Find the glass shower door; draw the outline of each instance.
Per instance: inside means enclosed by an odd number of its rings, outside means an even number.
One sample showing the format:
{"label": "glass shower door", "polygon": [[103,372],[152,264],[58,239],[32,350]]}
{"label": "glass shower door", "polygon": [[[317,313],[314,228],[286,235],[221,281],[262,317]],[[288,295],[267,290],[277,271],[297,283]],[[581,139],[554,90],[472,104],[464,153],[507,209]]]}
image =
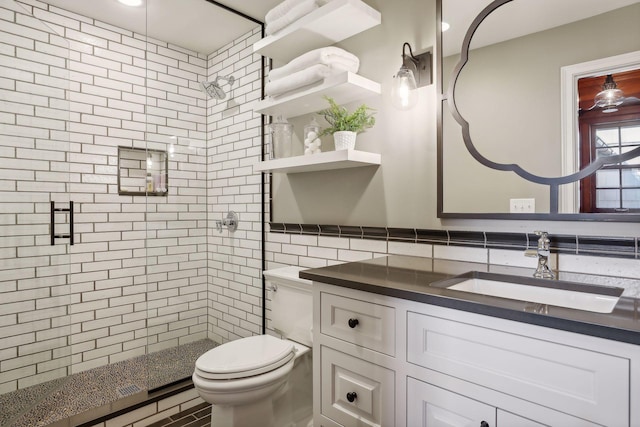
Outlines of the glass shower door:
{"label": "glass shower door", "polygon": [[71,313],[68,308],[72,298],[69,280],[71,269],[71,223],[69,187],[72,177],[68,161],[69,143],[68,127],[69,111],[68,94],[69,82],[67,66],[68,54],[67,42],[52,29],[34,17],[29,7],[11,0],[0,0],[0,27],[2,34],[0,45],[0,409],[0,426],[29,424],[20,419],[31,407],[45,398],[65,381],[71,366]]}

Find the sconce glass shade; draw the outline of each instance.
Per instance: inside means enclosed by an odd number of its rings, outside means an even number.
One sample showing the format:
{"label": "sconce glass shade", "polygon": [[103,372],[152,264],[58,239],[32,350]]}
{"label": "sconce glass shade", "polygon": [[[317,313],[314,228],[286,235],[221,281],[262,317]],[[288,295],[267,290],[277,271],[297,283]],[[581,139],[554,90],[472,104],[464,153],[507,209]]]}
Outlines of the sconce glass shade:
{"label": "sconce glass shade", "polygon": [[403,65],[398,72],[393,81],[391,93],[392,99],[392,104],[397,108],[401,110],[406,110],[410,109],[416,105],[418,101],[418,96],[416,80],[412,71]]}

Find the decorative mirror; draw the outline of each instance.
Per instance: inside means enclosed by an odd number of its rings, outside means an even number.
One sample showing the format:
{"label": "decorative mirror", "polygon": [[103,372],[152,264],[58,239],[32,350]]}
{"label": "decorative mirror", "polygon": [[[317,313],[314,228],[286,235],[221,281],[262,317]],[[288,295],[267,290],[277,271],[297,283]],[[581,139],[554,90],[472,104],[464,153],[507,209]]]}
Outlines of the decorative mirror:
{"label": "decorative mirror", "polygon": [[438,0],[438,22],[448,23],[449,29],[438,32],[440,56],[438,82],[442,96],[438,130],[438,216],[448,218],[546,219],[640,221],[640,24],[640,0],[488,0],[469,2],[465,0]]}
{"label": "decorative mirror", "polygon": [[168,157],[165,151],[124,147],[120,146],[118,149],[118,193],[121,195],[131,195],[166,196],[168,193]]}

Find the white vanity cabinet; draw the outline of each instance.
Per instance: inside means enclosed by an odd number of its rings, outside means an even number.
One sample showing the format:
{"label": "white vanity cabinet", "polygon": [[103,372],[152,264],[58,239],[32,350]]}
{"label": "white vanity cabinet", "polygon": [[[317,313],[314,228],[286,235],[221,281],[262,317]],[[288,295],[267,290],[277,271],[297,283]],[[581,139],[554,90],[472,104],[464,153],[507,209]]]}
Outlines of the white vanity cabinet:
{"label": "white vanity cabinet", "polygon": [[528,427],[549,426],[568,427],[589,426],[640,427],[640,405],[631,402],[640,402],[640,346],[396,298],[314,282],[314,426],[329,426]]}

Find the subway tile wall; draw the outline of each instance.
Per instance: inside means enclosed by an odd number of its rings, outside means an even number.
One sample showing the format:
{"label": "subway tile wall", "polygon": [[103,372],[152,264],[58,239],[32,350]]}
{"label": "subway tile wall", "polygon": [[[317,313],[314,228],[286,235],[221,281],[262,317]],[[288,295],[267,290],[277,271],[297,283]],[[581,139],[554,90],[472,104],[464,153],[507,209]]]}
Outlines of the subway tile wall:
{"label": "subway tile wall", "polygon": [[[208,174],[207,186],[209,221],[207,229],[209,234],[207,254],[209,258],[208,271],[209,335],[215,342],[222,343],[241,337],[262,333],[261,224],[261,174],[253,172],[253,165],[260,160],[262,143],[261,133],[262,117],[252,111],[253,103],[261,99],[261,56],[253,54],[252,44],[261,39],[261,27],[256,29],[210,55],[208,59],[209,80],[218,75],[233,75],[236,80],[228,101],[209,101],[207,114],[208,140],[207,170]],[[230,211],[237,212],[239,219],[238,229],[232,233],[225,228],[218,232],[215,221],[222,220]]]}
{"label": "subway tile wall", "polygon": [[[71,265],[67,245],[50,246],[48,213],[50,200],[67,207],[69,186],[94,185],[83,183],[79,164],[66,161],[72,145],[66,122],[72,118],[66,93],[79,88],[67,79],[69,73],[66,67],[71,55],[61,36],[35,18],[22,6],[12,1],[4,1],[0,4],[1,56],[0,122],[2,137],[1,165],[2,193],[1,224],[0,319],[0,393],[66,375],[72,358],[72,342],[67,339],[70,330],[83,327],[70,325],[74,321],[82,323],[68,307],[71,302],[78,303],[78,308],[87,306],[78,291],[73,296],[67,276],[72,270],[80,273],[79,278],[94,274],[90,267],[94,256],[79,255],[77,263]],[[66,222],[65,215],[57,215],[59,222]],[[93,333],[86,329],[85,337]],[[73,118],[79,120],[79,115],[74,113]],[[73,142],[76,152],[79,145]],[[83,272],[83,263],[88,269]],[[94,310],[104,309],[105,305]]]}
{"label": "subway tile wall", "polygon": [[[251,163],[260,157],[260,116],[253,114],[245,104],[260,98],[260,58],[251,54],[251,44],[261,36],[257,29],[208,57],[36,1],[0,0],[0,123],[3,142],[0,151],[1,243],[0,294],[0,394],[120,360],[208,337],[220,342],[260,332],[260,175],[252,175]],[[169,193],[167,198],[117,195],[117,146],[157,149],[169,152]],[[75,201],[75,245],[49,245],[49,200],[64,208],[69,200]],[[239,80],[234,86],[235,109],[206,99],[197,83],[220,72],[231,73]],[[217,218],[231,208],[241,215],[240,229],[232,236],[217,233],[208,212]],[[66,223],[69,218],[58,214],[58,223]],[[69,230],[59,224],[60,233]]]}

